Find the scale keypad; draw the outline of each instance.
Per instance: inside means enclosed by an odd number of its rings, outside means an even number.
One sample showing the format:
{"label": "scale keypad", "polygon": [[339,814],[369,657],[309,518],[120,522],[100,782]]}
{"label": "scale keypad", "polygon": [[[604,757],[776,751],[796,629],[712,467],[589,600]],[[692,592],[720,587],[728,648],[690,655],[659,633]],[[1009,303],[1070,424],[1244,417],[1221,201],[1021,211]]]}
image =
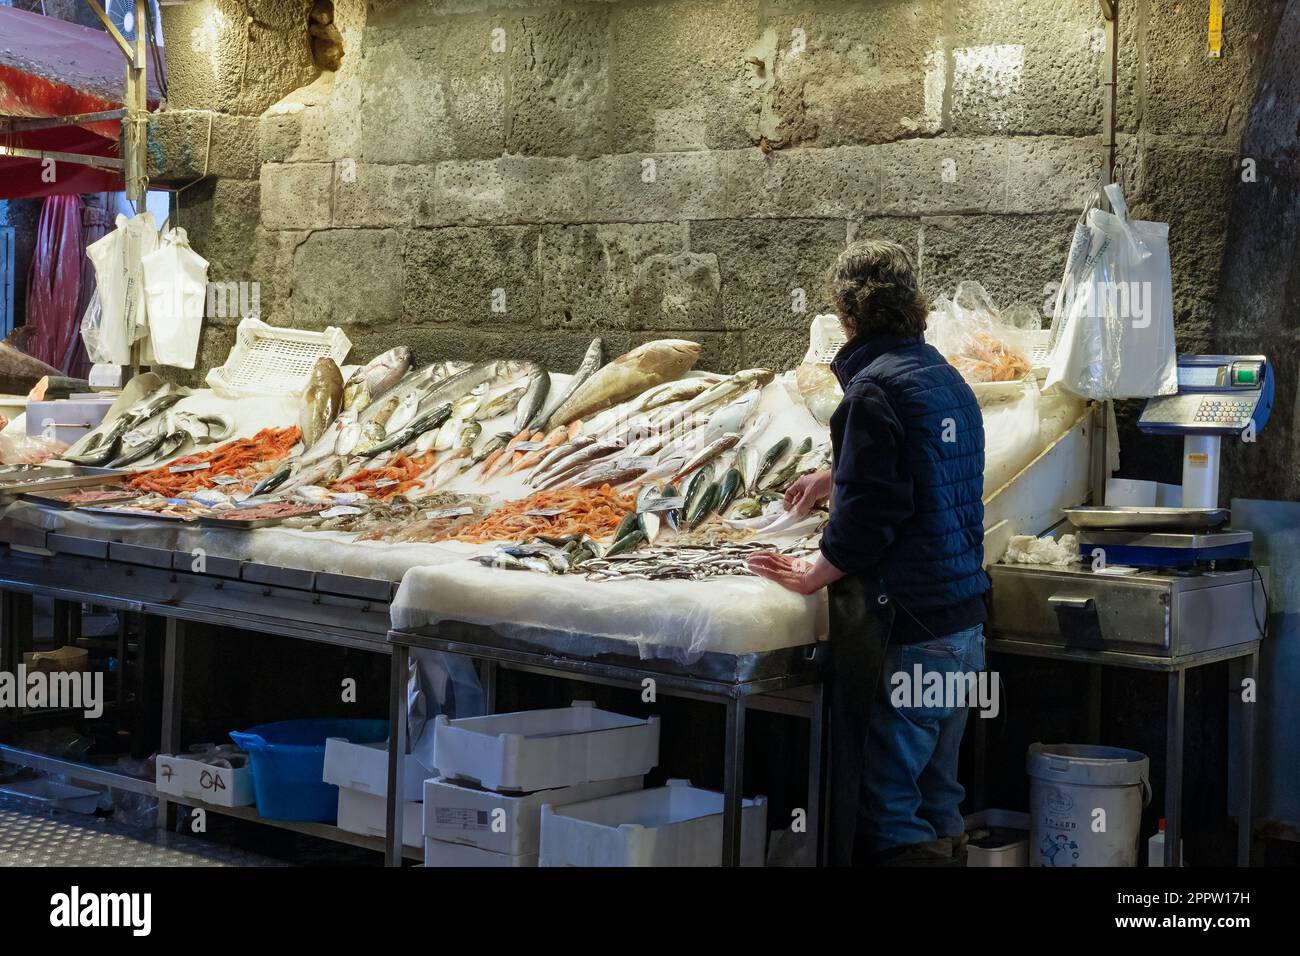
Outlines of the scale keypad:
{"label": "scale keypad", "polygon": [[1227,398],[1203,398],[1193,419],[1197,423],[1233,426],[1245,426],[1250,419],[1254,405],[1254,401],[1244,401]]}

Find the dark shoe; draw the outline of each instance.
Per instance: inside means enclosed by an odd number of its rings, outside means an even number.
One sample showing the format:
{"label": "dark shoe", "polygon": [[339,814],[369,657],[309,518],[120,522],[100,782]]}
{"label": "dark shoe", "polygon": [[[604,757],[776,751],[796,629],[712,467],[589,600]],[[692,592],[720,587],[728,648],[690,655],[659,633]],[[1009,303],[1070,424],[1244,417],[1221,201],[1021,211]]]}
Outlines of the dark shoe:
{"label": "dark shoe", "polygon": [[893,848],[873,854],[868,861],[868,865],[887,867],[952,866],[954,858],[953,843],[952,838],[944,837],[935,840]]}

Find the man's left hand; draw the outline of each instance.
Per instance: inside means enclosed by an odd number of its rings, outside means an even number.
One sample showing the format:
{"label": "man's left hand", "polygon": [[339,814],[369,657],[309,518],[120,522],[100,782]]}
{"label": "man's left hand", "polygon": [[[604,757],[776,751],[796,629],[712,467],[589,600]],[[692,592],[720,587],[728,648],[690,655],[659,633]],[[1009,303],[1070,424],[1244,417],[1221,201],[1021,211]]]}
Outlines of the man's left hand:
{"label": "man's left hand", "polygon": [[790,590],[803,595],[811,595],[824,586],[813,578],[814,564],[801,558],[770,552],[761,552],[747,558],[747,566],[758,575],[776,582]]}

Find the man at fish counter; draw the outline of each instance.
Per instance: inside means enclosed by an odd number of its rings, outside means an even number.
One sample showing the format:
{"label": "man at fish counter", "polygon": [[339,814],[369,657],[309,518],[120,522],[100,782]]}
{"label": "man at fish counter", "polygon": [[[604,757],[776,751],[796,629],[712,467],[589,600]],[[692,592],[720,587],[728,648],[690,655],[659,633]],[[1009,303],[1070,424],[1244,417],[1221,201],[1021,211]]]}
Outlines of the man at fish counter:
{"label": "man at fish counter", "polygon": [[984,595],[990,583],[982,568],[984,435],[981,413],[972,390],[938,351],[923,341],[928,306],[907,251],[893,242],[865,240],[846,248],[828,272],[830,291],[848,340],[831,364],[845,395],[830,420],[834,467],[799,479],[785,494],[786,509],[805,514],[818,502],[830,499],[830,513],[816,562],[774,553],[755,554],[748,563],[753,571],[805,596],[830,586],[832,725],[831,862],[843,865],[963,865],[964,861],[963,789],[957,779],[959,746],[967,718],[965,701],[943,700],[944,706],[916,706],[892,692],[903,681],[912,682],[918,664],[923,674],[976,673],[984,667]]}

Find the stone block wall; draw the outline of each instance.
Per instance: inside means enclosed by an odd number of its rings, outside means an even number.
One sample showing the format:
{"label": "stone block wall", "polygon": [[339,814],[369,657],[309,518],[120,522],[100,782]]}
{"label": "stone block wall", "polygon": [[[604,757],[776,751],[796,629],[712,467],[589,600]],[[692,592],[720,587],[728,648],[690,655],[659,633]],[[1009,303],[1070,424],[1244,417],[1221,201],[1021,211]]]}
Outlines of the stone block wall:
{"label": "stone block wall", "polygon": [[[361,358],[401,341],[427,357],[511,353],[569,369],[598,331],[612,354],[653,336],[688,335],[704,343],[706,367],[787,366],[804,353],[811,316],[824,309],[820,273],[848,240],[860,235],[892,236],[915,252],[927,292],[941,294],[965,277],[983,281],[998,302],[1043,304],[1060,273],[1071,227],[1101,168],[1104,27],[1096,0],[370,0],[335,0],[345,56],[337,73],[314,69],[306,34],[307,0],[207,0],[164,9],[172,99],[151,130],[155,176],[184,185],[178,217],[219,281],[258,281],[264,318],[281,325],[343,327]],[[1205,56],[1208,0],[1121,0],[1118,118],[1126,189],[1136,215],[1171,222],[1179,346],[1208,351],[1218,339],[1220,280],[1243,135],[1285,6],[1284,0],[1227,5],[1223,58]],[[203,337],[204,366],[224,360],[236,320],[213,319]]]}

